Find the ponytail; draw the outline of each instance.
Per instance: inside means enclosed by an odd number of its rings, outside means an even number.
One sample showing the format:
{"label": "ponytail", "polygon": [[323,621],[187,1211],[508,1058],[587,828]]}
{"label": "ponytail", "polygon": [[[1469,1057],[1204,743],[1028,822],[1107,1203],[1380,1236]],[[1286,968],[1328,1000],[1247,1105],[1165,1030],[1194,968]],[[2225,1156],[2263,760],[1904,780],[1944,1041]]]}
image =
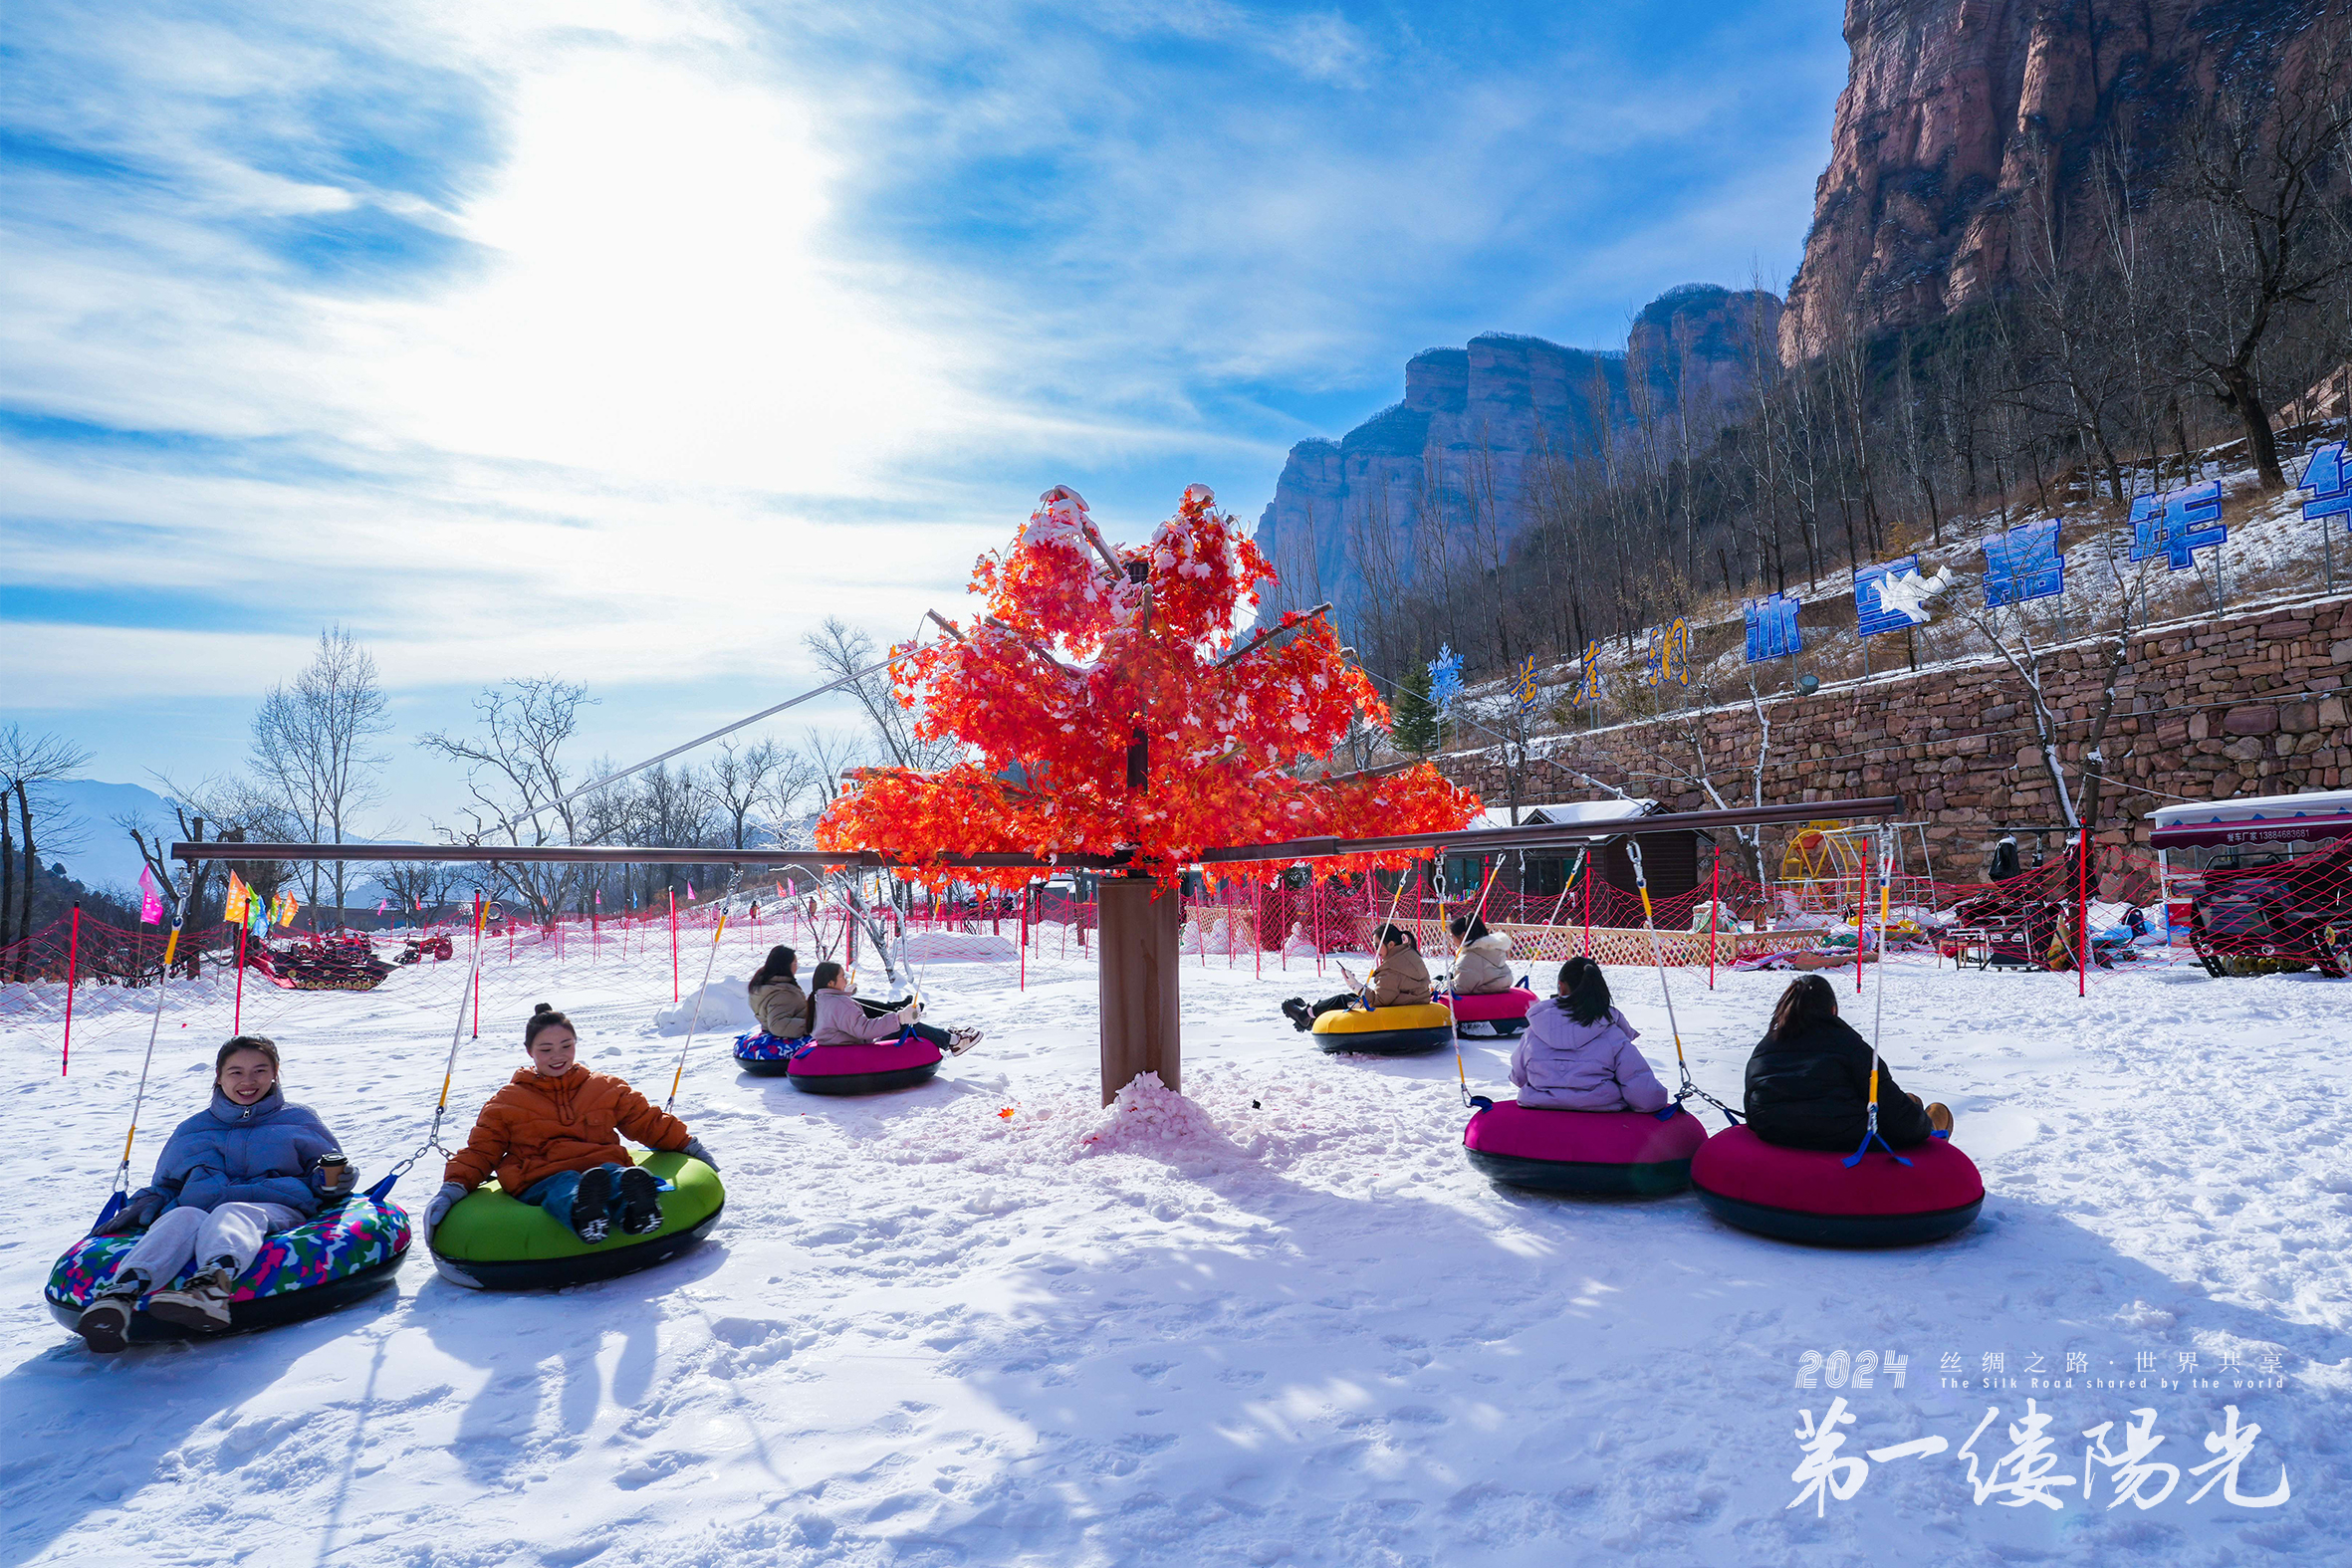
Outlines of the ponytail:
{"label": "ponytail", "polygon": [[1575,957],[1563,963],[1558,978],[1561,1006],[1577,1023],[1588,1025],[1605,1017],[1613,1005],[1603,969],[1589,958]]}
{"label": "ponytail", "polygon": [[842,964],[828,960],[819,963],[812,974],[804,1032],[810,1036],[816,1033],[819,996],[843,974]]}

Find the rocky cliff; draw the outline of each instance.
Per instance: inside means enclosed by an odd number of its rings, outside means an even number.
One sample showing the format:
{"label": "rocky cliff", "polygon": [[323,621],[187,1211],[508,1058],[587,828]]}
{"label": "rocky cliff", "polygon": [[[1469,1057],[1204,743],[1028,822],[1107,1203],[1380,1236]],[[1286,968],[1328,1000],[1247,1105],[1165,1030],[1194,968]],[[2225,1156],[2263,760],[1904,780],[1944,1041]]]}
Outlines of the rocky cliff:
{"label": "rocky cliff", "polygon": [[2091,171],[2118,148],[2144,178],[2160,168],[2192,110],[2220,72],[2265,69],[2329,0],[1848,0],[1844,30],[1851,52],[1849,79],[1834,112],[1831,158],[1817,184],[1814,220],[1781,323],[1782,355],[1791,361],[1814,353],[1844,326],[1869,334],[1926,321],[1999,291],[2010,276],[2021,203],[2037,176],[2046,178],[2060,250],[2078,262],[2097,244]]}
{"label": "rocky cliff", "polygon": [[1255,537],[1284,579],[1266,605],[1269,612],[1332,600],[1345,627],[1367,595],[1395,594],[1430,578],[1443,560],[1490,558],[1530,522],[1547,452],[1571,463],[1595,456],[1604,439],[1620,440],[1638,412],[1695,408],[1702,419],[1717,419],[1736,406],[1751,378],[1744,366],[1774,341],[1780,303],[1772,296],[1688,284],[1650,304],[1632,326],[1626,351],[1593,352],[1519,335],[1483,335],[1463,348],[1432,347],[1407,362],[1404,398],[1337,439],[1310,439],[1293,447]]}

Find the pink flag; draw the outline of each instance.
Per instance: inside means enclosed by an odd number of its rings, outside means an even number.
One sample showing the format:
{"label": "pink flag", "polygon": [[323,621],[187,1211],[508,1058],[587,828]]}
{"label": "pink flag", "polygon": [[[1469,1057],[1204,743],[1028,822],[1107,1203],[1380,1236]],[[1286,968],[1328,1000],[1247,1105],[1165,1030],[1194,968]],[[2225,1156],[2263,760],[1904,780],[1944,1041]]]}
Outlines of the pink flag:
{"label": "pink flag", "polygon": [[379,902],[377,913],[380,916],[384,915],[388,908],[388,898]]}
{"label": "pink flag", "polygon": [[693,884],[689,881],[687,884],[687,889],[688,897],[690,902],[694,900],[696,896]]}
{"label": "pink flag", "polygon": [[157,886],[153,878],[151,868],[143,867],[138,882],[141,894],[140,917],[141,924],[160,924],[164,911]]}

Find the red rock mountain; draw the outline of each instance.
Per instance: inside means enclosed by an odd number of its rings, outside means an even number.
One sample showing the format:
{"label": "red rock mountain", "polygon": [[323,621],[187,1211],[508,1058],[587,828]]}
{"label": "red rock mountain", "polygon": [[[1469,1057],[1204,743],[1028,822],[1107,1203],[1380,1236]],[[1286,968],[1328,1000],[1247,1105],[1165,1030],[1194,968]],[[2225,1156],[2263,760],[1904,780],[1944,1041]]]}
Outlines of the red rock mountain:
{"label": "red rock mountain", "polygon": [[1851,51],[1849,79],[1835,109],[1831,160],[1817,183],[1814,221],[1780,326],[1783,357],[1792,361],[1818,350],[1845,321],[1866,334],[1929,320],[1999,291],[2010,273],[2013,209],[2037,166],[2052,169],[2061,234],[2069,247],[2089,247],[2094,230],[2081,213],[2094,154],[2119,142],[2144,158],[2162,151],[2219,71],[2271,58],[2329,6],[2322,0],[1848,0],[1843,32]]}

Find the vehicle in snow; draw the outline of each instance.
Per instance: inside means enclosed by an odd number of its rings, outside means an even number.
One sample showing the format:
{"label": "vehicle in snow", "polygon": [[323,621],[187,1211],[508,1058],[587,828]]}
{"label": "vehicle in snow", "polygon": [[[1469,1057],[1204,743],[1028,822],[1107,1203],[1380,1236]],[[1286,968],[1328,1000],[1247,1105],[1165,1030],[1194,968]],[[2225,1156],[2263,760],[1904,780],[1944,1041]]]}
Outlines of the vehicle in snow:
{"label": "vehicle in snow", "polygon": [[[2330,790],[2170,805],[2151,813],[2152,841],[2162,857],[2168,887],[2167,912],[2175,931],[2186,931],[2203,966],[2216,978],[2312,969],[2339,979],[2352,972],[2352,790]],[[2176,871],[2170,857],[2183,851],[2190,864]]]}

